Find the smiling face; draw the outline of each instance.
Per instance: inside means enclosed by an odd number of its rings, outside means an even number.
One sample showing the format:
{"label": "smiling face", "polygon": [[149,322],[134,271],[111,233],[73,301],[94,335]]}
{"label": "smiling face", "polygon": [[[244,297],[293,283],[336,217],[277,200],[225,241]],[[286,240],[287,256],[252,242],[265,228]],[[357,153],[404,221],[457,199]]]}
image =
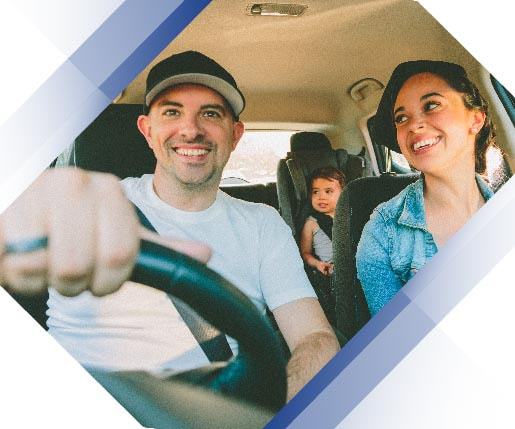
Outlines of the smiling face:
{"label": "smiling face", "polygon": [[206,186],[212,189],[218,187],[222,173],[231,153],[235,148],[244,131],[243,124],[234,120],[226,103],[220,94],[204,86],[189,84],[185,84],[167,89],[153,101],[148,116],[143,115],[138,118],[138,126],[156,156],[157,162],[155,174],[159,183],[174,184],[190,187]]}
{"label": "smiling face", "polygon": [[311,199],[313,208],[317,211],[333,217],[337,202],[342,190],[340,183],[337,180],[321,178],[317,178],[312,181]]}
{"label": "smiling face", "polygon": [[408,78],[399,92],[394,107],[394,119],[397,132],[397,140],[402,153],[411,165],[420,171],[425,173],[440,172],[447,168],[453,168],[458,163],[469,163],[473,170],[475,162],[475,137],[484,123],[484,112],[467,109],[464,104],[462,94],[453,89],[439,76],[429,73],[421,73]]}

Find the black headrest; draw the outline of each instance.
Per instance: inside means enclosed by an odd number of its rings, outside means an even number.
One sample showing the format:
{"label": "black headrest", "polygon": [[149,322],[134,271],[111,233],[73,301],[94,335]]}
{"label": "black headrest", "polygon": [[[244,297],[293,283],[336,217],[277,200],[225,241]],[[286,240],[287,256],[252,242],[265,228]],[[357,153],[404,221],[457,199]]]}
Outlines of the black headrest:
{"label": "black headrest", "polygon": [[121,178],[130,177],[138,177],[147,173],[154,173],[156,160],[144,137],[137,128],[137,118],[143,111],[141,105],[125,104],[111,104],[76,138],[72,154],[70,158],[70,164],[89,170],[112,173]]}
{"label": "black headrest", "polygon": [[290,149],[292,152],[299,151],[324,150],[331,149],[331,144],[327,137],[323,134],[318,132],[298,132],[300,133],[293,134],[290,138]]}

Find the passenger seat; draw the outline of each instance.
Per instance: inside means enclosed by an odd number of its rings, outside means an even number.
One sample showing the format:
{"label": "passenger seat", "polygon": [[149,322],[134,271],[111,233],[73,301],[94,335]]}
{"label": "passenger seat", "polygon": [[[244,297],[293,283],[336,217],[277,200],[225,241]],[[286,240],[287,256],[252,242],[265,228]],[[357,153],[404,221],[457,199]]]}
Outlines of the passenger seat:
{"label": "passenger seat", "polygon": [[376,206],[392,198],[407,186],[419,178],[419,174],[406,174],[384,173],[380,176],[369,177],[356,180],[349,184],[341,194],[336,207],[333,228],[333,253],[334,271],[332,280],[331,289],[334,294],[337,327],[349,340],[370,318],[370,314],[363,290],[357,276],[355,255],[363,228]]}

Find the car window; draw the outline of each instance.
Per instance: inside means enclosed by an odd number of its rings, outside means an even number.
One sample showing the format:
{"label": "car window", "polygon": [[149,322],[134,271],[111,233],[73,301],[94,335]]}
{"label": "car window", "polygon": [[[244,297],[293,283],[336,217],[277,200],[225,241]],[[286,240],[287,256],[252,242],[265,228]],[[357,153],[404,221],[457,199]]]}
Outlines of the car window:
{"label": "car window", "polygon": [[[406,159],[401,153],[390,150],[391,155],[392,159],[391,171],[399,173],[408,173],[412,171],[412,169]],[[372,144],[375,154],[378,165],[379,170],[381,173],[386,172],[386,147],[382,145],[376,143],[372,140]],[[367,121],[367,126],[370,138],[372,139],[371,129],[372,124],[375,116],[371,116]]]}
{"label": "car window", "polygon": [[225,168],[222,178],[222,185],[275,182],[277,165],[279,160],[285,157],[290,147],[290,136],[298,130],[276,131],[255,131],[251,130],[245,132],[237,146]]}
{"label": "car window", "polygon": [[515,98],[496,78],[492,75],[490,75],[491,80],[492,84],[502,103],[505,108],[508,115],[515,126]]}

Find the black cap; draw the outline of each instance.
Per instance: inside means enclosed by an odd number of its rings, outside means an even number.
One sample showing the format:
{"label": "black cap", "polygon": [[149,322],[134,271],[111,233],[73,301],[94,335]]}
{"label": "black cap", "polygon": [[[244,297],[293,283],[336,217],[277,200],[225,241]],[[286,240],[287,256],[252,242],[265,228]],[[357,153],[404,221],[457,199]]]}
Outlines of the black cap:
{"label": "black cap", "polygon": [[447,62],[427,60],[420,60],[416,61],[411,61],[399,64],[394,70],[384,91],[371,127],[371,135],[372,139],[375,143],[384,145],[389,148],[400,153],[394,121],[393,113],[393,109],[399,92],[404,83],[412,76],[420,73],[429,72],[444,78],[447,76],[456,76],[467,77],[465,70],[459,65]]}
{"label": "black cap", "polygon": [[202,85],[212,89],[221,95],[231,107],[236,117],[243,111],[245,104],[245,100],[243,95],[238,88],[236,82],[230,73],[228,72],[215,61],[201,53],[194,51],[186,51],[169,57],[155,65],[150,71],[147,77],[144,104],[147,109],[158,94],[167,88],[175,85],[188,83]]}

